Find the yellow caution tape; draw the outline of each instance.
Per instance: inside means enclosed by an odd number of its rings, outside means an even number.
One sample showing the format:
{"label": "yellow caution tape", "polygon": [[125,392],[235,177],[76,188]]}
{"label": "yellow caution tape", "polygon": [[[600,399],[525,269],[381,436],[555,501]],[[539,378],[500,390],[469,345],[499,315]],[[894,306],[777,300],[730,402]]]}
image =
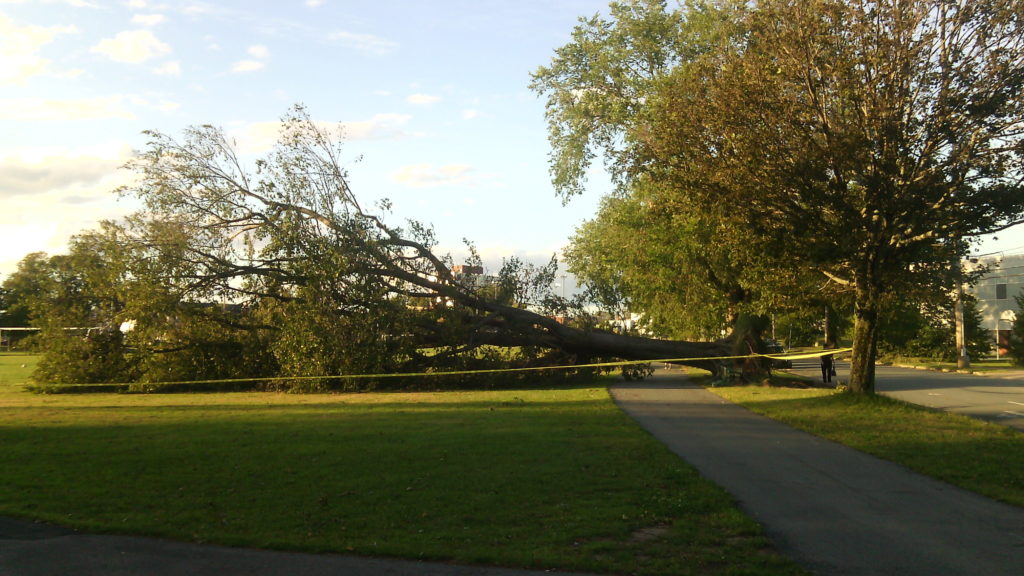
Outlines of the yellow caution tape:
{"label": "yellow caution tape", "polygon": [[852,352],[853,348],[843,348],[841,349],[831,349],[813,352],[789,354],[767,354],[762,356],[773,359],[782,360],[791,360],[815,358],[819,358],[823,356],[842,354]]}
{"label": "yellow caution tape", "polygon": [[843,348],[812,352],[789,354],[750,354],[746,355],[657,359],[566,365],[496,369],[399,373],[303,376],[255,377],[201,380],[150,382],[96,383],[65,384],[33,386],[33,388],[68,389],[79,387],[107,388],[124,387],[156,388],[173,385],[225,384],[257,381],[268,382],[290,382],[325,379],[382,379],[506,373],[614,367],[656,363],[679,363],[760,358],[766,358],[774,360],[791,360],[815,358],[827,355],[849,353],[853,348]]}

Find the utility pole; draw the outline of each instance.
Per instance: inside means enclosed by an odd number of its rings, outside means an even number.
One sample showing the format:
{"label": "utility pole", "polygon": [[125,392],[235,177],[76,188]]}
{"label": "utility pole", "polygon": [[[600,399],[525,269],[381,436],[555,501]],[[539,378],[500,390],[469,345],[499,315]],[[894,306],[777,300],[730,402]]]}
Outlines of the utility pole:
{"label": "utility pole", "polygon": [[966,341],[966,332],[964,318],[964,308],[963,301],[964,297],[963,282],[963,267],[958,258],[956,264],[956,292],[954,313],[955,327],[955,344],[957,348],[957,365],[958,369],[970,369],[970,359],[967,352]]}
{"label": "utility pole", "polygon": [[957,350],[957,365],[958,369],[966,369],[970,368],[970,359],[967,351],[964,316],[963,293],[963,285],[958,283],[955,306],[955,328],[956,326],[955,338]]}

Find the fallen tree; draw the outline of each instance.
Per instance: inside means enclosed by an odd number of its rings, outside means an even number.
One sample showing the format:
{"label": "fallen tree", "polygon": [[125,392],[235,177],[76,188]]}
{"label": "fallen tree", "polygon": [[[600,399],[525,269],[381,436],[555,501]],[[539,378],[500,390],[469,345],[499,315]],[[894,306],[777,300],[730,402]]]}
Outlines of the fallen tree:
{"label": "fallen tree", "polygon": [[[493,283],[482,285],[453,271],[453,258],[436,254],[432,229],[414,221],[400,228],[386,224],[387,202],[366,210],[351,189],[341,162],[341,136],[313,121],[302,107],[296,107],[282,120],[280,137],[271,154],[246,166],[232,142],[218,127],[202,126],[187,129],[181,139],[150,131],[148,146],[127,166],[140,177],[119,192],[142,200],[146,209],[130,219],[132,234],[150,257],[168,263],[153,282],[174,287],[180,299],[198,301],[217,299],[275,311],[276,320],[266,320],[253,329],[276,329],[300,316],[308,317],[303,334],[322,339],[324,322],[344,321],[345,346],[355,355],[363,345],[367,354],[389,347],[390,358],[372,365],[346,365],[349,370],[390,370],[429,366],[454,355],[466,355],[486,346],[543,348],[560,352],[563,358],[583,363],[599,357],[629,360],[684,359],[678,362],[722,374],[725,364],[707,359],[730,354],[730,342],[682,342],[618,334],[556,320],[571,304],[550,291],[555,265],[537,269],[514,259],[506,264]],[[374,334],[356,346],[351,334]],[[428,357],[418,352],[426,348],[439,352]]]}

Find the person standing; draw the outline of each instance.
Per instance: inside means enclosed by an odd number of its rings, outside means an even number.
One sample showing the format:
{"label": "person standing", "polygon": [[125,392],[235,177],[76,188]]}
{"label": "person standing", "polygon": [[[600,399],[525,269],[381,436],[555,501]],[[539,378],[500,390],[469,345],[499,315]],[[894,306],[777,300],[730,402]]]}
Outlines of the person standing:
{"label": "person standing", "polygon": [[[834,359],[832,354],[825,354],[820,357],[823,384],[828,384],[832,382],[832,377],[835,373],[834,364]],[[837,346],[830,342],[826,342],[823,348],[826,350],[833,349]]]}

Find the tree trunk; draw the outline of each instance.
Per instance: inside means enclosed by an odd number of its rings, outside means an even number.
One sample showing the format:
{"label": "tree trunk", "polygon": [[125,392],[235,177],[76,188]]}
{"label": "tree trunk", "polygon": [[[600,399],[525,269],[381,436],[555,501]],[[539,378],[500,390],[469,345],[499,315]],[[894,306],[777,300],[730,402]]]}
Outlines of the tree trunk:
{"label": "tree trunk", "polygon": [[719,358],[732,355],[730,344],[726,341],[710,342],[691,342],[631,336],[600,331],[586,331],[562,324],[552,318],[524,309],[492,304],[488,307],[497,317],[488,325],[496,331],[480,335],[481,341],[501,346],[514,346],[527,345],[557,348],[569,353],[584,356],[601,356],[619,358],[626,360],[679,360],[673,363],[707,370],[717,377],[728,371],[727,362]]}
{"label": "tree trunk", "polygon": [[[732,332],[729,337],[732,343],[731,355],[739,357],[765,352],[763,341],[763,334],[768,321],[765,317],[741,313],[737,313],[732,323]],[[734,369],[743,380],[750,382],[759,382],[770,374],[771,361],[763,358],[753,357],[755,358],[737,358],[732,361]]]}
{"label": "tree trunk", "polygon": [[856,300],[853,347],[851,362],[849,388],[852,392],[864,394],[873,394],[875,390],[875,362],[877,354],[878,312],[879,299],[878,290],[872,287],[866,288],[858,288]]}

